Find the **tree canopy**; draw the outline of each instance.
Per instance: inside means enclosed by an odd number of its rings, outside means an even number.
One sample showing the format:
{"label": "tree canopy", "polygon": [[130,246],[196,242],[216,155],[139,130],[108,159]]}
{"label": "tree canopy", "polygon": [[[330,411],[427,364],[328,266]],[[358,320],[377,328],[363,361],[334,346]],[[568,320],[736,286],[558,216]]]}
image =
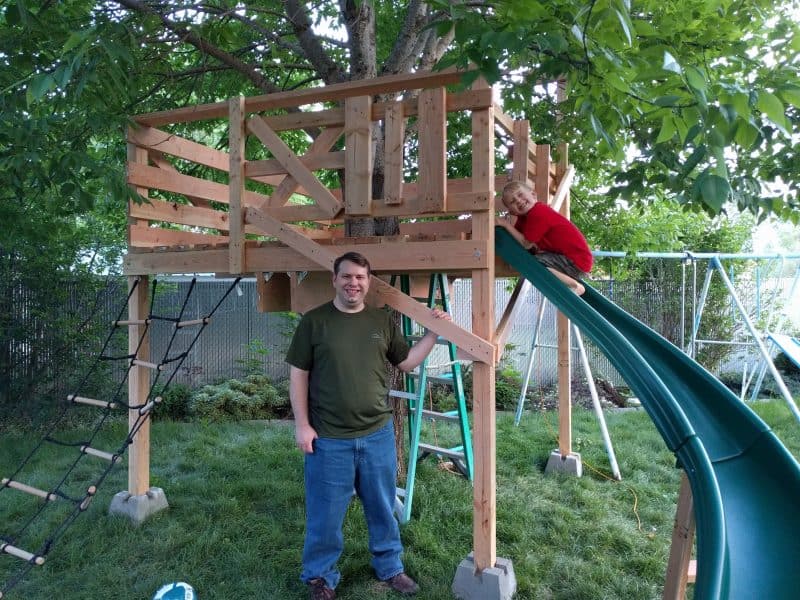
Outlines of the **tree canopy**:
{"label": "tree canopy", "polygon": [[[0,217],[18,227],[0,229],[0,248],[35,246],[64,266],[112,263],[123,242],[126,198],[124,133],[129,115],[225,99],[449,65],[476,64],[489,79],[502,82],[504,109],[516,116],[530,118],[537,142],[570,143],[570,158],[580,173],[576,197],[594,189],[637,205],[666,198],[713,215],[735,206],[761,216],[772,214],[797,222],[798,56],[799,45],[790,5],[763,1],[594,0],[463,2],[438,1],[376,2],[357,0],[270,3],[226,0],[169,3],[146,0],[90,1],[8,0],[0,11],[0,175],[3,185]],[[553,87],[538,82],[557,78],[566,80],[567,99],[557,104]],[[586,209],[606,210],[602,203]]]}

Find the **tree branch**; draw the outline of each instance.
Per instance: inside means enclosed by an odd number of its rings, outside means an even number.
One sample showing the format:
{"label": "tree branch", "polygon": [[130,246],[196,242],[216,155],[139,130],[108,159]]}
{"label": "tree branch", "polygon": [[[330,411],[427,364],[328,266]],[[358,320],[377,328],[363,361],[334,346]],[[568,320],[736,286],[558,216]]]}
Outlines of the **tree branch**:
{"label": "tree branch", "polygon": [[312,25],[306,10],[298,0],[284,0],[285,13],[293,28],[302,49],[302,53],[317,71],[324,82],[330,84],[345,81],[345,77],[337,64],[330,58],[312,29]]}

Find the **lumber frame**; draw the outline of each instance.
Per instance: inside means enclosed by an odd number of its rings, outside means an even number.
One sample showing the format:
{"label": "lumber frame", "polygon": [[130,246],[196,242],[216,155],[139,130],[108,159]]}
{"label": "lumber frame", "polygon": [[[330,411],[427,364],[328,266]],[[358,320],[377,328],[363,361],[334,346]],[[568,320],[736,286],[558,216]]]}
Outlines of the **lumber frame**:
{"label": "lumber frame", "polygon": [[[147,416],[142,423],[138,409],[131,408],[128,412],[129,430],[139,427],[130,446],[128,456],[128,493],[134,496],[144,495],[150,488],[149,468],[150,456],[150,420]],[[145,320],[149,314],[149,278],[145,276],[128,278],[129,290],[135,285],[129,301],[128,314],[131,321]],[[128,381],[129,406],[140,406],[145,404],[150,389],[150,372],[146,367],[133,365],[130,369]],[[150,334],[146,324],[134,324],[129,326],[129,354],[135,354],[137,360],[148,361],[150,357]]]}

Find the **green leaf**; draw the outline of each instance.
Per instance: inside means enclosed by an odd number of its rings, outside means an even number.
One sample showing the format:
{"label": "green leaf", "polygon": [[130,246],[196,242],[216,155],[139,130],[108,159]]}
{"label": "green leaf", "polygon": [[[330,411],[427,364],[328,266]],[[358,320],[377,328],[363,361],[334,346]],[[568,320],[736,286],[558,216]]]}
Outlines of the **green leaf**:
{"label": "green leaf", "polygon": [[800,86],[790,84],[786,84],[777,90],[777,95],[787,104],[789,104],[797,108],[800,108]]}
{"label": "green leaf", "polygon": [[655,99],[654,103],[659,106],[665,107],[669,106],[670,107],[674,106],[680,99],[681,101],[681,96],[675,95],[668,95],[666,96],[662,96]]}
{"label": "green leaf", "polygon": [[731,192],[730,184],[727,179],[714,174],[703,174],[699,179],[700,192],[702,197],[702,201],[716,213],[720,211],[723,205],[727,200]]}
{"label": "green leaf", "polygon": [[707,82],[705,76],[700,70],[693,66],[688,66],[685,72],[688,85],[695,90],[705,92],[707,89]]}
{"label": "green leaf", "polygon": [[757,107],[774,123],[786,131],[786,121],[784,105],[778,97],[766,91],[761,91],[758,95]]}
{"label": "green leaf", "polygon": [[760,130],[749,122],[744,121],[740,121],[737,126],[734,138],[737,144],[746,150],[749,150],[759,138],[760,134]]}
{"label": "green leaf", "polygon": [[55,87],[55,82],[52,76],[48,73],[40,73],[32,77],[27,87],[27,96],[29,105],[41,99],[49,91]]}
{"label": "green leaf", "polygon": [[614,11],[621,25],[626,37],[628,44],[631,45],[632,43],[632,36],[629,24],[628,16],[621,11],[616,8]]}
{"label": "green leaf", "polygon": [[674,117],[671,115],[665,115],[662,120],[661,129],[656,140],[657,144],[665,142],[671,139],[676,132]]}

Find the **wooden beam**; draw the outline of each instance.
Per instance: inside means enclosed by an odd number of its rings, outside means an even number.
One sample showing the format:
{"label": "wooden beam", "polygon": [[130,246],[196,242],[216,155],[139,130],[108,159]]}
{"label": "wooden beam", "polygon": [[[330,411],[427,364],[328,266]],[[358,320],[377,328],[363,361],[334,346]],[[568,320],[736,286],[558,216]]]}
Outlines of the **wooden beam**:
{"label": "wooden beam", "polygon": [[549,204],[550,194],[550,145],[535,145],[536,157],[536,167],[535,190],[539,200]]}
{"label": "wooden beam", "polygon": [[371,105],[372,101],[370,96],[349,97],[345,101],[345,134],[346,138],[345,163],[345,214],[351,216],[371,216],[372,202],[373,149],[372,136]]}
{"label": "wooden beam", "polygon": [[386,108],[385,115],[385,164],[383,197],[386,205],[398,205],[402,203],[403,196],[404,168],[405,120],[402,103],[396,102]]}
{"label": "wooden beam", "polygon": [[[128,451],[128,492],[133,496],[140,496],[146,494],[150,488],[149,470],[150,458],[150,417],[142,418],[137,408],[132,408],[128,411],[129,431],[137,430]],[[128,316],[131,321],[145,320],[149,313],[149,280],[146,276],[128,278],[129,290],[133,289],[128,304]],[[132,407],[145,405],[148,396],[150,385],[150,373],[145,367],[131,366],[128,378],[128,405]],[[128,331],[128,343],[129,353],[141,361],[148,361],[150,357],[150,333],[147,325],[130,325]]]}
{"label": "wooden beam", "polygon": [[521,182],[527,185],[529,184],[528,175],[528,163],[527,159],[530,149],[530,129],[528,120],[515,120],[513,123],[514,132],[513,133],[514,144],[513,157],[513,167],[511,177],[512,180]]}
{"label": "wooden beam", "polygon": [[238,97],[230,100],[229,107],[229,143],[230,149],[229,186],[229,230],[230,234],[229,251],[229,272],[237,276],[246,270],[244,246],[244,217],[243,213],[245,190],[245,145],[246,139],[244,119],[244,97]]}
{"label": "wooden beam", "polygon": [[421,92],[419,98],[420,113],[418,123],[419,156],[418,167],[418,194],[420,198],[419,207],[420,213],[443,212],[445,208],[445,196],[447,181],[446,148],[446,114],[445,110],[446,90],[441,88],[426,89]]}
{"label": "wooden beam", "polygon": [[525,278],[519,278],[515,287],[510,297],[503,314],[496,328],[493,342],[497,348],[497,364],[499,364],[504,351],[506,342],[511,331],[511,326],[515,321],[520,307],[526,299],[530,289],[530,284]]}
{"label": "wooden beam", "polygon": [[[309,163],[319,156],[327,156],[327,152],[336,142],[341,135],[343,128],[339,127],[334,127],[322,131],[310,146],[305,156],[299,158],[307,168],[311,169]],[[293,193],[299,189],[300,185],[295,177],[289,173],[280,183],[271,195],[268,204],[271,206],[282,206],[287,202]],[[343,161],[344,156],[341,152],[341,166],[345,165]]]}
{"label": "wooden beam", "polygon": [[291,303],[290,282],[288,274],[283,272],[265,273],[259,272],[255,274],[257,297],[257,310],[264,313],[271,312],[283,312],[291,310]]}
{"label": "wooden beam", "polygon": [[[245,108],[246,112],[255,113],[273,109],[286,108],[331,101],[341,101],[348,97],[361,96],[370,96],[437,86],[445,86],[458,83],[468,71],[458,71],[453,68],[434,72],[427,71],[410,74],[399,74],[329,85],[321,88],[307,88],[286,92],[281,92],[247,98]],[[184,108],[138,115],[133,118],[136,122],[154,127],[171,123],[179,123],[209,119],[222,118],[227,117],[227,102],[218,102],[209,104],[189,106]]]}
{"label": "wooden beam", "polygon": [[[371,286],[384,302],[455,344],[474,360],[494,362],[494,346],[483,338],[477,336],[465,330],[454,323],[434,318],[428,308],[374,276],[371,279]],[[255,208],[247,210],[247,221],[264,229],[265,233],[274,236],[323,267],[332,272],[334,260],[344,251],[335,252],[308,239],[284,224],[272,218]]]}
{"label": "wooden beam", "polygon": [[225,243],[230,240],[227,236],[214,235],[180,230],[155,227],[149,227],[145,225],[138,224],[130,228],[130,246],[137,247],[178,246],[203,245]]}
{"label": "wooden beam", "polygon": [[551,202],[551,206],[555,211],[560,211],[562,205],[569,193],[575,174],[575,169],[574,165],[569,165],[566,171],[561,178],[561,179],[555,194]]}
{"label": "wooden beam", "polygon": [[686,474],[682,470],[676,513],[663,593],[662,600],[681,600],[685,598],[687,585],[689,581],[689,571],[695,528],[692,491]]}
{"label": "wooden beam", "polygon": [[[171,173],[179,173],[175,166],[167,160],[161,152],[154,150],[148,150],[148,156],[151,162],[157,167]],[[207,208],[212,208],[211,202],[205,199],[187,195],[186,197],[192,205]]]}
{"label": "wooden beam", "polygon": [[[345,164],[345,155],[344,151],[335,151],[322,153],[308,154],[298,157],[305,168],[312,171],[322,169],[337,169],[344,168]],[[253,178],[278,175],[287,175],[288,173],[285,167],[276,159],[264,159],[266,160],[248,161],[246,168],[246,177]]]}
{"label": "wooden beam", "polygon": [[[474,455],[475,460],[473,501],[474,513],[473,521],[474,559],[476,571],[481,572],[496,565],[496,494],[495,357],[490,361],[474,364],[473,371]],[[494,194],[495,167],[494,160],[494,112],[492,108],[472,112],[472,185],[474,191],[489,190],[491,198]],[[481,338],[490,339],[494,336],[494,260],[491,260],[487,269],[474,270],[472,274],[472,331]],[[473,240],[487,243],[490,254],[494,258],[494,211],[474,213],[472,234]],[[472,86],[477,89],[489,87],[484,80],[480,79]]]}
{"label": "wooden beam", "polygon": [[[287,170],[310,194],[322,211],[333,217],[341,210],[341,204],[330,192],[302,163],[294,153],[260,117],[254,116],[247,120],[247,127],[273,154],[276,158]],[[258,205],[264,205],[264,200]]]}
{"label": "wooden beam", "polygon": [[227,171],[229,166],[229,157],[227,153],[206,146],[171,133],[147,126],[134,126],[128,129],[128,142],[143,148],[160,152],[223,171]]}

